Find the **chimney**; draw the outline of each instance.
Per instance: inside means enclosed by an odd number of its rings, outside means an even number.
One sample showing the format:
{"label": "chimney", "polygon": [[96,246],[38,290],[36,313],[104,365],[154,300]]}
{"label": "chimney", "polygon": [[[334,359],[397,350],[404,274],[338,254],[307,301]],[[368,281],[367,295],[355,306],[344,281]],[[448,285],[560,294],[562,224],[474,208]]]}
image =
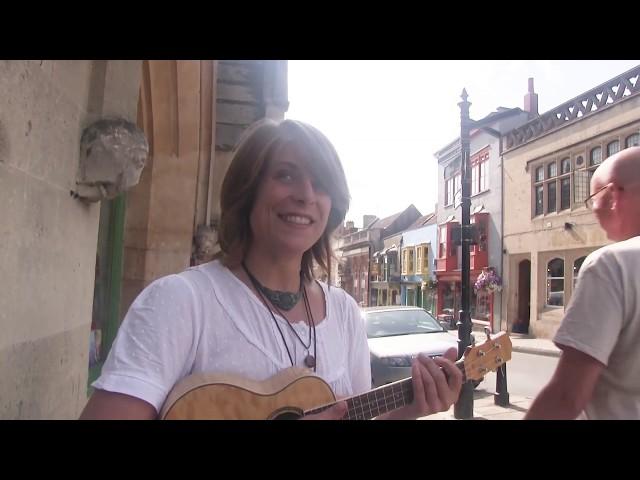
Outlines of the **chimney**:
{"label": "chimney", "polygon": [[524,98],[524,110],[534,116],[539,116],[538,109],[538,94],[534,92],[534,79],[529,77],[528,82],[528,92]]}
{"label": "chimney", "polygon": [[365,229],[378,218],[374,215],[364,215],[363,218],[363,229]]}
{"label": "chimney", "polygon": [[346,221],[344,229],[348,231],[348,233],[352,233],[350,232],[353,231],[354,227],[354,222],[352,221]]}

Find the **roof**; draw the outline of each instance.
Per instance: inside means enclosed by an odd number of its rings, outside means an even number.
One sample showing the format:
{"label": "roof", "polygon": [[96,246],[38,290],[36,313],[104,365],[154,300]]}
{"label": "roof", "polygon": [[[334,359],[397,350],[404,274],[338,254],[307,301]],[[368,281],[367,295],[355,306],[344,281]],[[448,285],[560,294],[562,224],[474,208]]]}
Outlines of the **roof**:
{"label": "roof", "polygon": [[368,226],[367,229],[371,229],[374,228],[383,230],[389,227],[403,214],[412,208],[419,212],[413,204],[412,204],[402,211],[387,217],[381,219],[377,219]]}
{"label": "roof", "polygon": [[388,217],[381,219],[377,219],[368,226],[367,229],[377,228],[384,229],[391,225],[403,212],[399,212]]}
{"label": "roof", "polygon": [[412,224],[407,228],[407,231],[412,230],[423,227],[428,225],[437,224],[437,220],[436,213],[434,212],[425,215],[419,218]]}

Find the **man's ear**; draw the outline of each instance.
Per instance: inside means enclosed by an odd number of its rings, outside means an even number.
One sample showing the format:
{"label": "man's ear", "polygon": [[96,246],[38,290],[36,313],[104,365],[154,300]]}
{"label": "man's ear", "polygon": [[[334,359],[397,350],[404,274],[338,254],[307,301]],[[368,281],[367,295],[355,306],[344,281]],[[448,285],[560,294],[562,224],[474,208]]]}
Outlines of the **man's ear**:
{"label": "man's ear", "polygon": [[613,182],[611,189],[610,196],[611,194],[611,199],[609,203],[610,210],[617,210],[618,208],[619,202],[621,198],[620,196],[623,190],[623,188],[619,186],[616,182]]}

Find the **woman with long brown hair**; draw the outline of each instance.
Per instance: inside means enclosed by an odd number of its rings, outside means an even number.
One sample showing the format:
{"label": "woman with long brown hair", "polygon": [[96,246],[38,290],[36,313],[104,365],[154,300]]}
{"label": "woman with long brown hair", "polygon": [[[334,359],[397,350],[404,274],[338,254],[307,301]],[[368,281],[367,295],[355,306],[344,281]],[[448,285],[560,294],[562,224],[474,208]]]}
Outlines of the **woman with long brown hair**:
{"label": "woman with long brown hair", "polygon": [[[331,235],[344,219],[350,202],[345,174],[335,149],[322,133],[304,122],[289,120],[278,122],[267,120],[251,126],[238,146],[222,185],[219,240],[223,258],[157,280],[148,286],[133,303],[124,320],[99,379],[93,385],[96,389],[81,418],[156,418],[171,389],[184,377],[199,372],[233,374],[261,382],[292,366],[303,366],[324,379],[339,399],[363,393],[371,388],[370,358],[363,320],[356,302],[342,290],[313,279],[314,262],[330,276],[332,265]],[[383,418],[415,418],[448,409],[458,396],[462,381],[461,371],[453,364],[455,348],[443,358],[417,358],[413,366],[414,402],[387,414]],[[308,418],[335,419],[344,417],[347,404],[343,402]]]}

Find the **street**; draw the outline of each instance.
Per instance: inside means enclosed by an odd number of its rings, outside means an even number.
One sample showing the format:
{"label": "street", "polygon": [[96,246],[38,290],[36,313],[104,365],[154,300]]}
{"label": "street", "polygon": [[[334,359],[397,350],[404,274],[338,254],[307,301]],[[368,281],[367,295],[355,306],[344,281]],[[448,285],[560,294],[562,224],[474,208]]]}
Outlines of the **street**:
{"label": "street", "polygon": [[[546,384],[552,376],[558,361],[558,357],[539,355],[526,353],[512,352],[512,358],[507,364],[507,389],[510,394],[533,399]],[[483,391],[494,393],[496,386],[496,374],[492,372],[487,375],[482,383],[477,387],[477,391]]]}

